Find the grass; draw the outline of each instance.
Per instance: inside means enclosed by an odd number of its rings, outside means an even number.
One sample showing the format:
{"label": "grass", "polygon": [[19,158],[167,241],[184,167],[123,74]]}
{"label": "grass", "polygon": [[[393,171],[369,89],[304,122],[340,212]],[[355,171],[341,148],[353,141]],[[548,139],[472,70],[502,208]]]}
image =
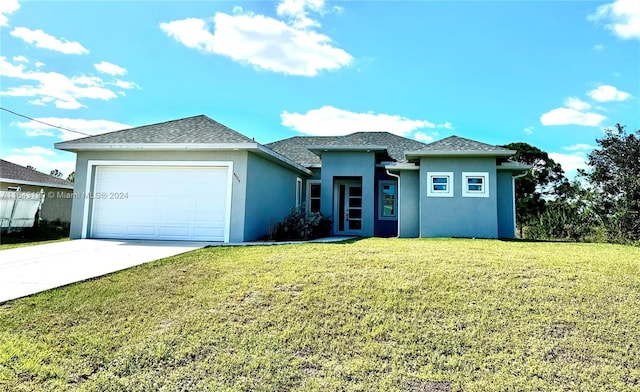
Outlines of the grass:
{"label": "grass", "polygon": [[69,231],[64,229],[59,229],[55,227],[37,227],[33,228],[28,228],[17,232],[3,233],[0,236],[0,250],[43,244],[68,240]]}
{"label": "grass", "polygon": [[43,390],[190,390],[255,391],[320,390],[497,391],[517,390],[630,391],[640,389],[640,248],[597,244],[505,242],[486,240],[423,240],[367,239],[345,244],[317,244],[203,249],[70,286],[0,305],[0,389],[20,391]]}

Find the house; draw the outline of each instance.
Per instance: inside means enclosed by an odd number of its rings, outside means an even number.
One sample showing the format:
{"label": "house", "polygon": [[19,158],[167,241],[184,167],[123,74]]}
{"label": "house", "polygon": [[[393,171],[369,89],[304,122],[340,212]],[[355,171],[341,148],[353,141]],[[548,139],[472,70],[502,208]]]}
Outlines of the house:
{"label": "house", "polygon": [[66,180],[42,173],[35,170],[0,159],[0,191],[40,192],[41,190],[45,193],[45,198],[40,211],[40,219],[45,222],[69,224],[71,220],[71,209],[72,205],[71,198],[72,192],[74,187],[72,183]]}
{"label": "house", "polygon": [[384,132],[361,132],[339,137],[295,137],[263,145],[205,116],[201,115],[58,143],[56,148],[76,153],[76,186],[72,212],[71,238],[88,238],[149,239],[242,242],[266,237],[270,223],[280,220],[296,205],[334,217],[333,235],[421,237],[458,236],[462,237],[511,238],[515,236],[514,179],[529,167],[507,160],[515,151],[454,136],[430,144],[426,144]]}

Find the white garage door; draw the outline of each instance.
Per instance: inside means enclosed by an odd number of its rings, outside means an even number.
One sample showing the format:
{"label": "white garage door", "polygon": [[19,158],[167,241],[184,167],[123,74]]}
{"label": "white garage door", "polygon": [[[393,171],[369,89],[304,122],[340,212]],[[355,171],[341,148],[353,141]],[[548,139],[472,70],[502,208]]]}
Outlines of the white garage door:
{"label": "white garage door", "polygon": [[230,191],[228,181],[228,167],[143,166],[96,166],[91,219],[91,238],[214,241],[228,241],[228,224],[230,204]]}

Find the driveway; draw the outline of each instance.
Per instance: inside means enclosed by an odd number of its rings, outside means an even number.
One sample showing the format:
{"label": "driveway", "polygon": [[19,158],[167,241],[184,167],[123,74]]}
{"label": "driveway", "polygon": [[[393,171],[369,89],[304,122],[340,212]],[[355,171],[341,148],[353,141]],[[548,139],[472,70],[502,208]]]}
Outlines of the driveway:
{"label": "driveway", "polygon": [[204,247],[209,243],[197,242],[157,241],[130,241],[83,239],[4,250],[0,251],[0,303],[9,300],[92,278]]}

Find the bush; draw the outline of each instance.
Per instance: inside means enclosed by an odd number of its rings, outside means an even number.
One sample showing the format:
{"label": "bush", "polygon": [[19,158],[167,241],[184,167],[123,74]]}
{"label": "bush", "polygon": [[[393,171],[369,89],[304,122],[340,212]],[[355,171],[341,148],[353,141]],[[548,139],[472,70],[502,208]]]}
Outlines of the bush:
{"label": "bush", "polygon": [[281,222],[272,224],[270,229],[270,239],[278,241],[287,240],[307,240],[329,236],[331,232],[332,219],[324,216],[318,212],[305,212],[303,207],[293,207],[289,213]]}

